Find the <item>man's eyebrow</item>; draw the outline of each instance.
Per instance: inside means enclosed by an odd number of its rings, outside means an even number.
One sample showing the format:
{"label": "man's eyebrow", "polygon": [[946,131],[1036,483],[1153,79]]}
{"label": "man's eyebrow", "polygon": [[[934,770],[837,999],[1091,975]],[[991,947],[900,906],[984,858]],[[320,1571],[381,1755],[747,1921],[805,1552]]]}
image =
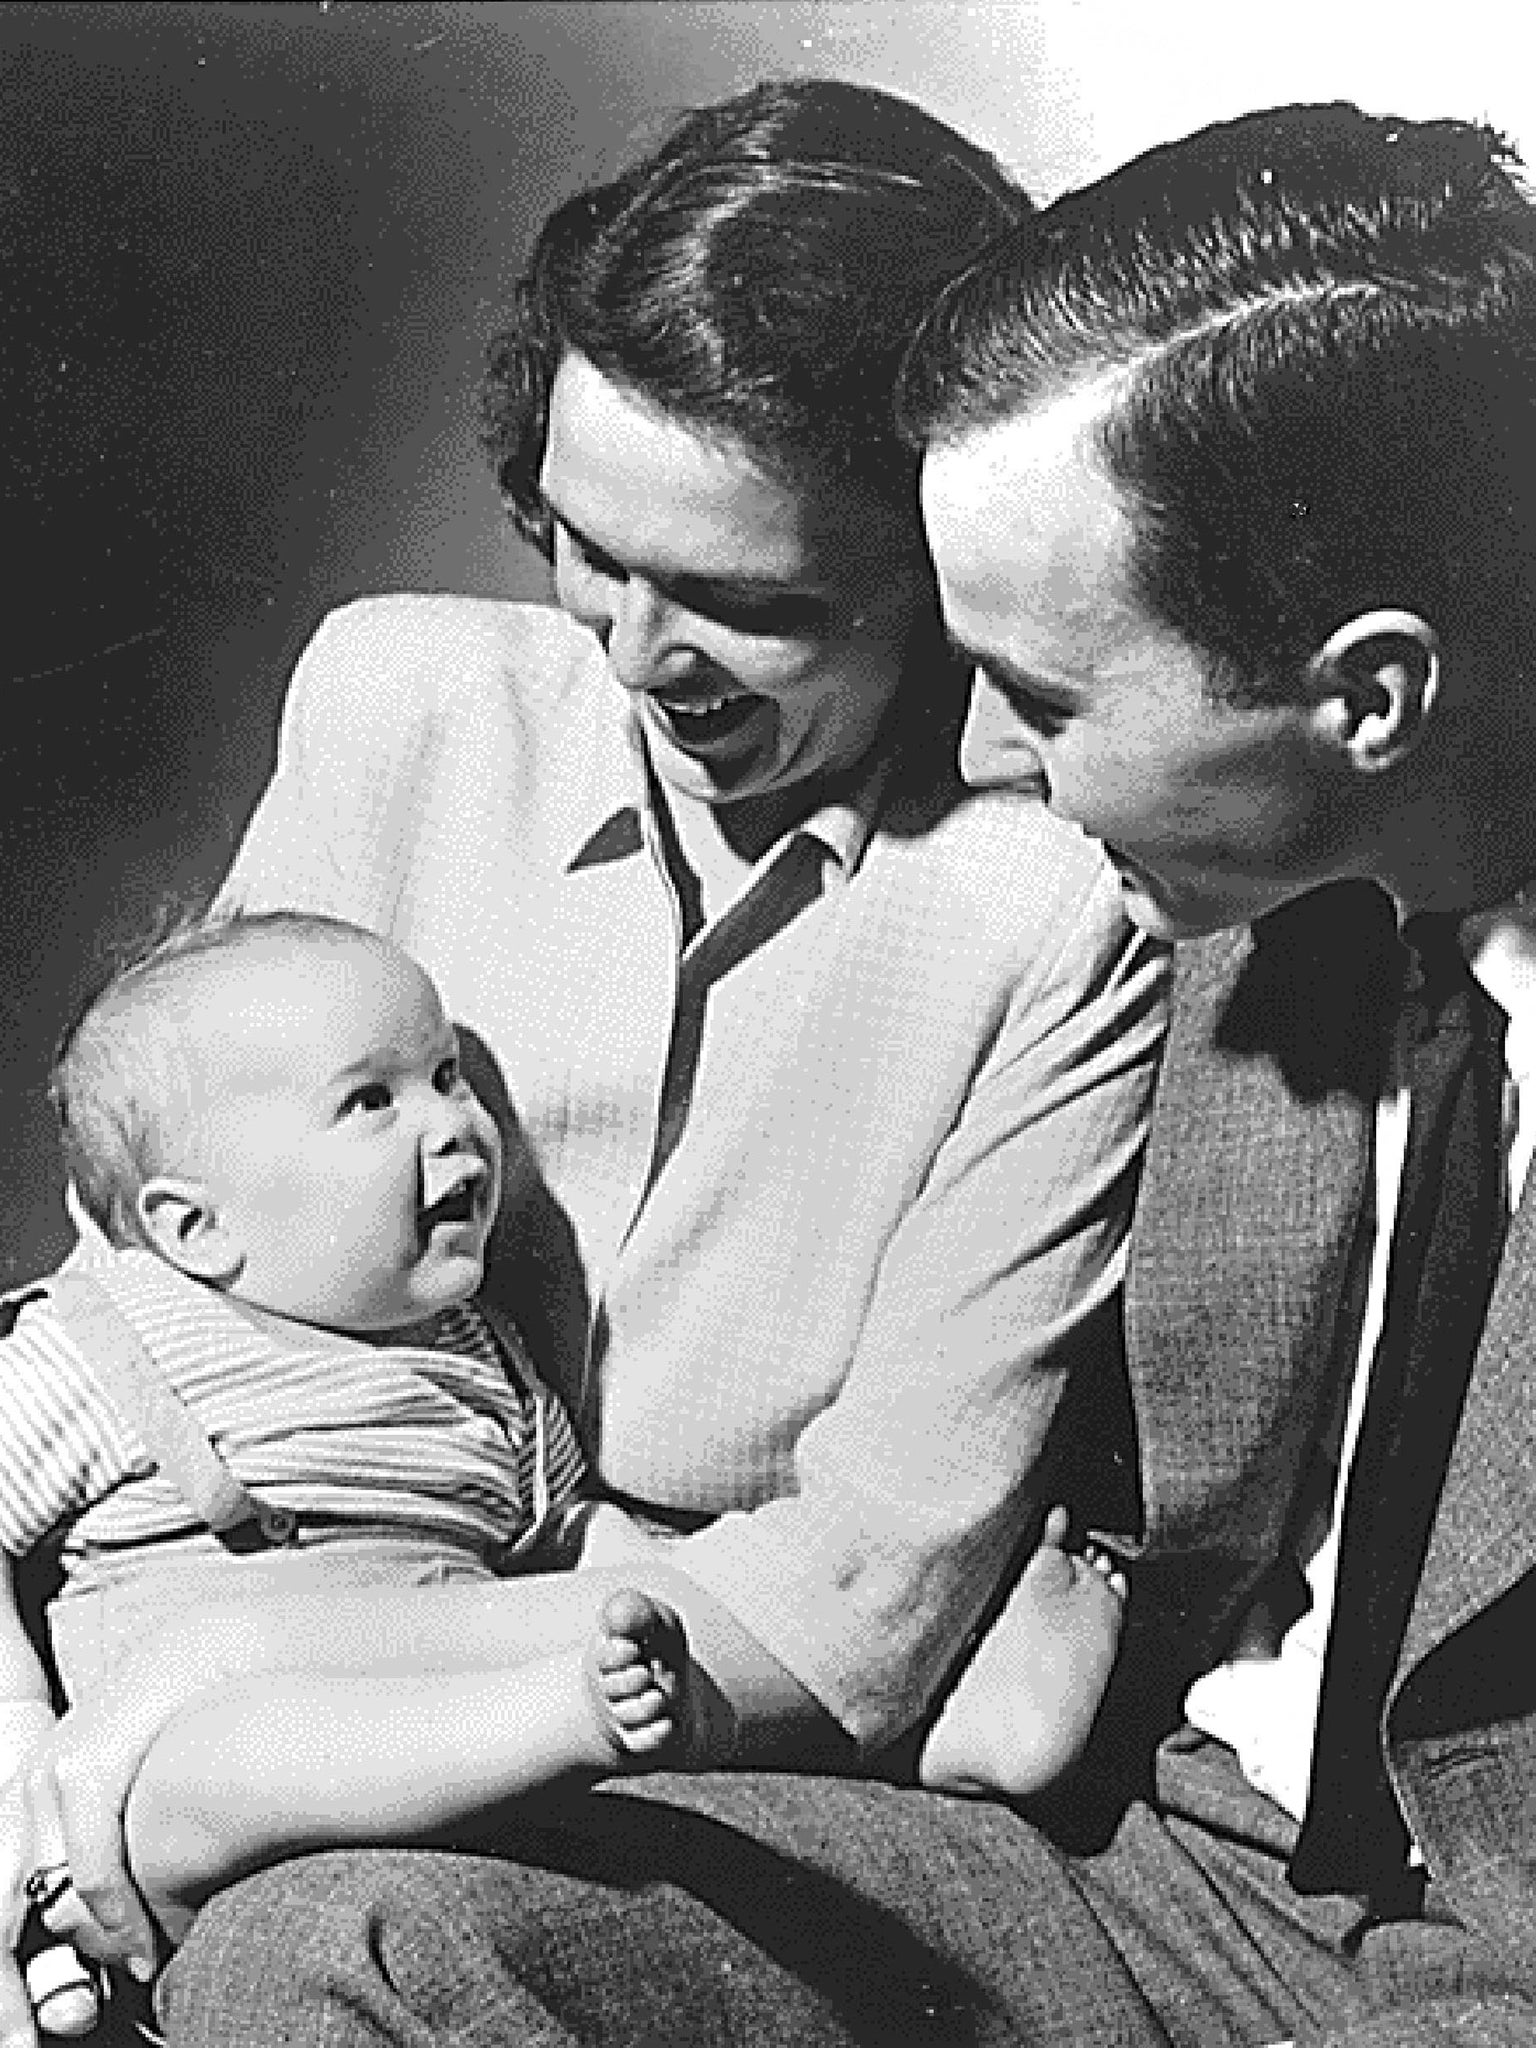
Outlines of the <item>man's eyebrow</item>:
{"label": "man's eyebrow", "polygon": [[1005,656],[968,645],[952,634],[945,633],[951,657],[970,670],[983,672],[987,677],[1022,690],[1033,690],[1032,681],[1010,663]]}
{"label": "man's eyebrow", "polygon": [[970,670],[978,670],[1002,688],[1032,699],[1044,700],[1067,694],[1066,686],[1048,683],[1018,668],[1005,655],[982,651],[967,645],[952,634],[946,632],[946,639],[951,656]]}

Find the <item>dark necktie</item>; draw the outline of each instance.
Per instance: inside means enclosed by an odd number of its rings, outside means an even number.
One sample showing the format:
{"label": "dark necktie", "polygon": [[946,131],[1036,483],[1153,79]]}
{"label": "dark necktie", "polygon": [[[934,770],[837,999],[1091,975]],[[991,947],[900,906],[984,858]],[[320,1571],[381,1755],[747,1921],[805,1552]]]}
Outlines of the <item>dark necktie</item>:
{"label": "dark necktie", "polygon": [[1504,1224],[1502,1114],[1504,1016],[1467,969],[1455,917],[1425,914],[1406,921],[1402,935],[1412,951],[1403,1030],[1411,1113],[1383,1320],[1345,1498],[1335,1607],[1327,1645],[1307,1815],[1290,1864],[1290,1880],[1299,1892],[1348,1891],[1388,1897],[1405,1872],[1409,1839],[1381,1757],[1380,1723],[1418,1581],[1501,1249]]}

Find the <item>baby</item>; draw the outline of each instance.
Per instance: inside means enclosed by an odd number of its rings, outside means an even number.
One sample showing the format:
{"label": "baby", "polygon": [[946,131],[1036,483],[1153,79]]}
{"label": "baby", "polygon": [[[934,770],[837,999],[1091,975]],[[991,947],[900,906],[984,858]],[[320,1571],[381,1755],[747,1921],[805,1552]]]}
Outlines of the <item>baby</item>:
{"label": "baby", "polygon": [[[529,1660],[497,1678],[497,1728],[515,1731],[509,1769],[497,1755],[497,1798],[615,1771],[725,1763],[734,1743],[730,1707],[698,1666],[673,1606],[631,1585],[602,1598],[564,1567],[615,1554],[616,1507],[587,1495],[570,1420],[533,1372],[516,1334],[475,1302],[500,1188],[499,1134],[461,1071],[455,1034],[423,969],[384,938],[317,915],[277,911],[208,921],[160,945],[115,978],[65,1038],[53,1080],[67,1168],[92,1230],[60,1275],[21,1295],[13,1332],[0,1340],[0,1548],[16,1559],[62,1537],[63,1590],[47,1611],[56,1662],[71,1698],[89,1693],[121,1652],[191,1606],[305,1591],[326,1593],[327,1641],[339,1626],[336,1590],[553,1570],[527,1587]],[[1056,1777],[1083,1746],[1114,1656],[1124,1584],[1109,1557],[1071,1555],[1058,1508],[990,1634],[925,1737],[917,1776],[943,1791],[1026,1793]],[[348,1727],[344,1753],[262,1784],[274,1807],[301,1805],[318,1841],[330,1825],[317,1780],[352,1830],[438,1801],[399,1678],[368,1700],[369,1728]],[[0,1597],[0,1785],[54,1725],[49,1685],[13,1598]],[[28,1981],[40,2022],[52,2032],[86,2032],[98,2010],[94,1980],[57,1946],[33,1960]],[[40,1903],[69,1881],[64,1866],[42,1866],[28,1883]],[[643,1581],[646,1541],[637,1531],[616,1551]],[[347,1698],[315,1712],[340,1729]]]}
{"label": "baby", "polygon": [[[455,1033],[425,972],[386,939],[320,916],[278,912],[203,922],[160,944],[113,979],[66,1036],[52,1083],[71,1183],[96,1232],[55,1279],[12,1299],[13,1328],[0,1342],[0,1544],[11,1560],[56,1545],[64,1584],[47,1611],[56,1664],[72,1701],[98,1684],[119,1650],[200,1598],[481,1575],[574,1563],[593,1504],[581,1496],[582,1459],[568,1417],[533,1372],[516,1335],[473,1304],[501,1186],[498,1129],[462,1073]],[[609,1602],[600,1639],[564,1655],[566,1683],[531,1690],[525,1712],[531,1777],[639,1766],[666,1757],[686,1718],[683,1633],[669,1609],[638,1594]],[[0,1783],[54,1724],[48,1683],[5,1570],[0,1576]],[[54,1951],[32,1967],[40,2021],[54,2032],[84,2031],[94,2019],[94,1988]]]}

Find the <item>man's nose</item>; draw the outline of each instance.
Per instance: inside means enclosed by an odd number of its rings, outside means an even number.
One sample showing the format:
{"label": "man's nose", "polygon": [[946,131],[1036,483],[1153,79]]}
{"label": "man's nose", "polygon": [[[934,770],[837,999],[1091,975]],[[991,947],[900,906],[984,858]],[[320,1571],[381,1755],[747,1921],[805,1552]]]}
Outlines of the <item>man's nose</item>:
{"label": "man's nose", "polygon": [[978,671],[972,680],[970,700],[960,742],[959,756],[962,779],[970,786],[1032,789],[1049,797],[1049,780],[1035,738],[984,674]]}

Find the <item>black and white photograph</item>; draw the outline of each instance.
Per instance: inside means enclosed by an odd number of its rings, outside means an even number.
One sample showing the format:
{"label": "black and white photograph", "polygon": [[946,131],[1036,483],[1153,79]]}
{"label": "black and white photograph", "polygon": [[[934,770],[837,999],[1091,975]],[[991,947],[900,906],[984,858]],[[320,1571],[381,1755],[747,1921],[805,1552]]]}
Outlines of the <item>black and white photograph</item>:
{"label": "black and white photograph", "polygon": [[0,6],[0,490],[6,509],[6,794],[0,816],[0,2048],[1536,2048],[1536,892],[1536,14],[1502,0],[1245,9],[1217,0],[5,0]]}

